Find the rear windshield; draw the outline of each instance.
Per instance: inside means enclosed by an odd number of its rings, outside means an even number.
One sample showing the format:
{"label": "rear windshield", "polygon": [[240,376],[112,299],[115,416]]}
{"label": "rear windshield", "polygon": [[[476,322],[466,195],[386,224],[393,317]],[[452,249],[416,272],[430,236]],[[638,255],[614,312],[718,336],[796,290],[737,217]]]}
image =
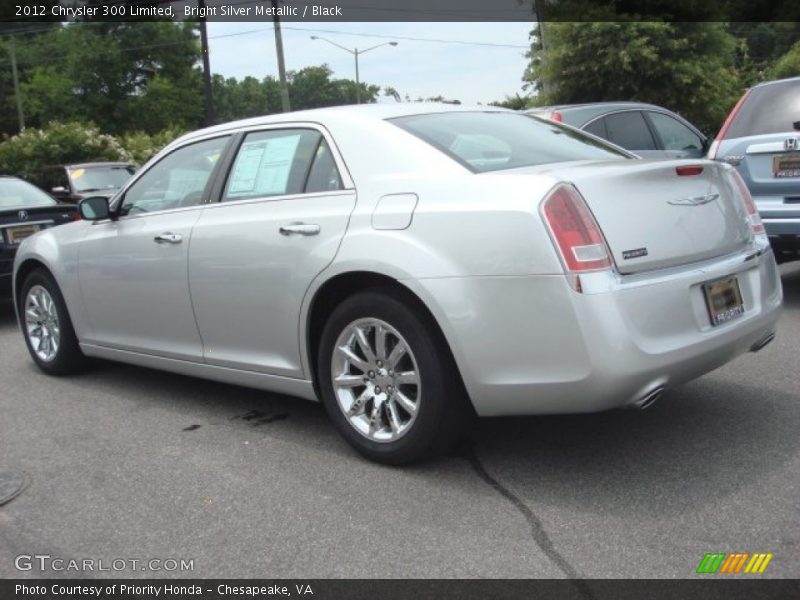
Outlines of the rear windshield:
{"label": "rear windshield", "polygon": [[22,180],[10,178],[2,178],[0,181],[0,210],[31,208],[45,206],[53,206],[58,203],[51,197],[34,186]]}
{"label": "rear windshield", "polygon": [[725,136],[727,138],[735,138],[766,134],[791,132],[795,129],[793,123],[800,121],[800,79],[754,87],[748,94],[739,111],[735,116]]}
{"label": "rear windshield", "polygon": [[474,172],[484,172],[578,160],[616,159],[631,158],[609,145],[559,124],[523,114],[495,112],[451,112],[418,115],[389,119],[393,123],[435,147]]}

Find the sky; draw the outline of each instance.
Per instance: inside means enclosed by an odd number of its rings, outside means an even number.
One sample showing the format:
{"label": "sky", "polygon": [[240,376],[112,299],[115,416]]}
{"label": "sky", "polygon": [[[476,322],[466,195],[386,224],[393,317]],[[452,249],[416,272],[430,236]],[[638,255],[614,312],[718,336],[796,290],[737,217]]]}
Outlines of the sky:
{"label": "sky", "polygon": [[[335,78],[355,79],[354,56],[321,40],[311,40],[310,36],[324,37],[345,47],[364,49],[384,42],[397,41],[397,47],[385,45],[359,56],[360,81],[381,86],[392,86],[402,95],[414,99],[441,95],[448,99],[457,99],[466,104],[492,102],[522,92],[522,75],[527,63],[524,54],[529,44],[528,35],[534,23],[408,23],[402,22],[316,23],[282,23],[286,70],[296,70],[325,63],[333,70]],[[241,78],[250,75],[260,79],[268,75],[277,76],[277,64],[272,26],[270,22],[208,22],[211,71],[229,77]],[[443,41],[418,41],[403,38],[413,38]]]}

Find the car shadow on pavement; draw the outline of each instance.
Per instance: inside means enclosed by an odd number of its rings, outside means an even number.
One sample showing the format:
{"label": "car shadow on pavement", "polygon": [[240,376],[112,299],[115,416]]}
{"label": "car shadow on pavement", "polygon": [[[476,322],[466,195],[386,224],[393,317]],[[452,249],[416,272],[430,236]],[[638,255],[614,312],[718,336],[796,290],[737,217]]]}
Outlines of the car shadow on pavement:
{"label": "car shadow on pavement", "polygon": [[795,261],[781,266],[781,277],[784,294],[784,308],[791,311],[800,309],[800,261]]}
{"label": "car shadow on pavement", "polygon": [[712,500],[720,500],[744,485],[758,490],[759,483],[800,452],[800,397],[763,387],[738,385],[715,373],[666,393],[658,404],[644,411],[617,410],[593,415],[483,419],[472,434],[473,449],[486,469],[526,497],[534,497],[536,502],[561,506],[573,504],[576,510],[623,515],[637,513],[642,515],[679,514]]}

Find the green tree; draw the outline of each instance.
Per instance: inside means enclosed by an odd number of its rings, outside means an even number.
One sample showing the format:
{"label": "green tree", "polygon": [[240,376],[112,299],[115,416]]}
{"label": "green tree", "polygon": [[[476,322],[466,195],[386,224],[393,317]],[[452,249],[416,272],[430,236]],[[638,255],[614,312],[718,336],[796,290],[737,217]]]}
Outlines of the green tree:
{"label": "green tree", "polygon": [[766,73],[766,79],[779,79],[800,76],[800,42],[798,42],[783,55]]}
{"label": "green tree", "polygon": [[56,119],[65,120],[71,119],[94,120],[102,130],[114,133],[129,130],[157,131],[167,126],[190,128],[199,125],[203,115],[201,77],[197,66],[200,54],[195,24],[163,22],[81,22],[64,26],[25,42],[20,48],[22,89],[26,112],[34,126]]}
{"label": "green tree", "polygon": [[538,90],[537,104],[566,103],[624,100],[651,102],[679,112],[707,133],[715,132],[741,91],[741,84],[735,65],[736,40],[728,32],[724,24],[715,22],[679,23],[645,22],[547,22],[545,28],[543,49],[536,33],[529,54],[530,63],[523,77],[529,89]]}

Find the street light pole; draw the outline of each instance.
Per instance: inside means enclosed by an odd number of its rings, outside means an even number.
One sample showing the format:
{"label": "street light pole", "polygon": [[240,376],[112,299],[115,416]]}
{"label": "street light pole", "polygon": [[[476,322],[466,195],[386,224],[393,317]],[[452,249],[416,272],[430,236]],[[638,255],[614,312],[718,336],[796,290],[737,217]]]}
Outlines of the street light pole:
{"label": "street light pole", "polygon": [[291,110],[285,66],[281,28],[278,13],[278,4],[277,0],[271,0],[271,4],[273,9],[273,23],[279,74],[282,108],[282,112],[288,112]]}
{"label": "street light pole", "polygon": [[322,40],[343,50],[353,55],[355,64],[356,97],[357,104],[361,104],[361,101],[359,67],[359,56],[369,51],[386,45],[397,46],[398,42],[394,41],[381,43],[363,50],[359,50],[358,48],[351,49],[341,45],[326,38],[318,36],[310,36],[310,40]]}

